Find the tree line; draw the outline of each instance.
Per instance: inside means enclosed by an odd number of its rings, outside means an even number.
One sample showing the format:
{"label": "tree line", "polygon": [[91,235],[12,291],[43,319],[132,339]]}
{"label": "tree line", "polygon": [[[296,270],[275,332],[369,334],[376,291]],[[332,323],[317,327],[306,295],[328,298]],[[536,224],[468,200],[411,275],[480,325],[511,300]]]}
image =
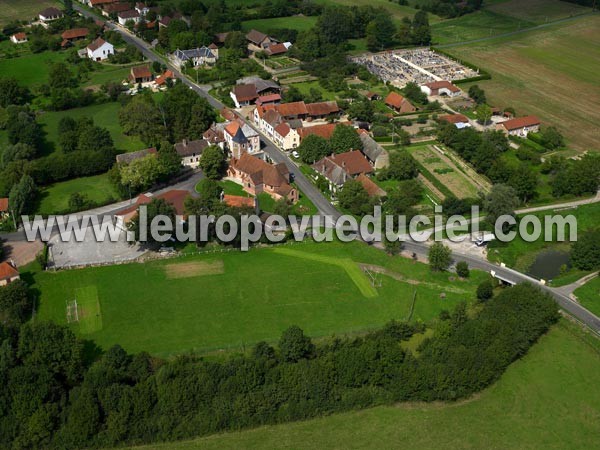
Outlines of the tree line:
{"label": "tree line", "polygon": [[[483,303],[477,315],[468,314],[464,302],[451,313],[443,312],[435,322],[435,334],[420,345],[417,354],[404,350],[400,344],[423,330],[422,325],[392,321],[384,327],[359,337],[336,337],[316,344],[295,325],[284,331],[276,347],[260,341],[249,354],[233,355],[219,362],[192,355],[182,355],[167,361],[142,353],[131,355],[117,344],[103,353],[90,342],[81,341],[66,327],[44,322],[28,322],[18,327],[18,321],[0,326],[0,445],[24,448],[78,448],[136,444],[181,439],[218,432],[305,419],[331,413],[402,401],[452,401],[470,396],[497,380],[509,364],[526,353],[530,347],[559,317],[553,300],[531,285],[520,285],[503,291],[496,297]],[[7,303],[0,297],[0,307]]]}

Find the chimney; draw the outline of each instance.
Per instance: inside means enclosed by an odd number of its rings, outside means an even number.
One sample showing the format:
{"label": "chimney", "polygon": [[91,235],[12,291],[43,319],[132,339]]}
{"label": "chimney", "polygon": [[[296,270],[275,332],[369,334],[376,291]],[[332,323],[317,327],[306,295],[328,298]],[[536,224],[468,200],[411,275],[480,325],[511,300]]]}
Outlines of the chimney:
{"label": "chimney", "polygon": [[187,139],[184,138],[182,141],[184,147],[187,147],[188,143]]}

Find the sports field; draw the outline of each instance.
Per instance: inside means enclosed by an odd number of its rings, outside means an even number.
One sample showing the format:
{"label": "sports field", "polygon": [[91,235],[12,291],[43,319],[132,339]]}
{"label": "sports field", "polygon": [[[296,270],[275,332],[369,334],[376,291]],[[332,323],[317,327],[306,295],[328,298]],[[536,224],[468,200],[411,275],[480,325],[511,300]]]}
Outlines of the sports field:
{"label": "sports field", "polygon": [[[153,262],[34,274],[35,287],[41,291],[38,318],[66,323],[66,302],[77,297],[77,289],[96,287],[102,322],[101,330],[85,333],[87,326],[72,325],[83,337],[92,339],[104,348],[116,343],[133,352],[146,351],[163,356],[188,351],[208,352],[223,349],[241,349],[261,340],[276,341],[284,329],[293,324],[300,325],[310,336],[328,336],[332,334],[360,331],[380,326],[391,319],[407,319],[415,289],[417,294],[412,320],[430,320],[443,309],[452,309],[459,301],[473,299],[477,284],[488,275],[474,271],[468,281],[455,280],[447,273],[432,274],[427,266],[404,258],[387,256],[384,252],[358,243],[305,243],[272,248],[254,249],[247,253],[223,252]],[[372,287],[370,276],[359,269],[358,262],[386,268],[388,274],[375,277],[382,287]]]}
{"label": "sports field", "polygon": [[139,447],[134,448],[143,450],[240,449],[264,449],[279,448],[302,449],[381,449],[385,448],[472,449],[589,449],[597,447],[600,430],[600,391],[594,388],[600,370],[600,344],[598,340],[582,333],[572,325],[563,321],[540,339],[522,359],[513,363],[495,384],[472,399],[456,403],[408,404],[380,407],[329,416],[317,419],[217,435],[191,441]]}
{"label": "sports field", "polygon": [[519,115],[533,114],[539,116],[543,124],[557,126],[566,137],[570,146],[577,150],[600,150],[600,134],[598,124],[600,120],[600,91],[598,87],[598,74],[600,70],[600,16],[588,16],[569,22],[507,38],[496,39],[477,44],[448,48],[451,54],[475,64],[491,73],[492,80],[478,83],[486,92],[490,104],[500,107],[513,106]]}
{"label": "sports field", "polygon": [[16,20],[29,20],[37,17],[37,14],[44,9],[51,6],[62,7],[61,2],[50,0],[0,0],[0,27]]}
{"label": "sports field", "polygon": [[124,135],[118,121],[118,114],[120,107],[119,102],[110,102],[106,103],[71,109],[65,111],[49,112],[45,112],[39,116],[38,120],[46,134],[46,140],[50,145],[49,152],[56,149],[58,138],[58,123],[62,117],[70,116],[76,119],[85,116],[93,118],[95,124],[109,130],[117,149],[127,151],[136,151],[147,147],[135,136],[128,136]]}

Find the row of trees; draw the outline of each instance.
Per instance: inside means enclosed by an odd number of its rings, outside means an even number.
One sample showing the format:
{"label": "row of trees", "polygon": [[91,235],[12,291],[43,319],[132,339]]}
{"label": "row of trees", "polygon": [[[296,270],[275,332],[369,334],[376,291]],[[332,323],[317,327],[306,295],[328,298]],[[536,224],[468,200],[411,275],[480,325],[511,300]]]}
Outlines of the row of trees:
{"label": "row of trees", "polygon": [[[457,400],[478,392],[499,378],[509,364],[527,352],[529,348],[558,318],[556,304],[532,285],[520,285],[507,290],[483,304],[478,315],[467,314],[466,305],[461,303],[452,313],[443,312],[436,323],[434,336],[422,342],[418,357],[402,349],[400,342],[423,330],[423,326],[396,322],[360,337],[332,339],[317,345],[296,326],[284,331],[276,348],[265,342],[257,343],[249,354],[215,361],[187,355],[164,361],[144,353],[130,355],[117,344],[92,363],[89,356],[95,354],[93,344],[80,341],[68,328],[45,322],[28,323],[18,328],[4,324],[0,328],[0,446],[24,448],[77,448],[131,444],[180,439],[222,431],[304,419],[336,412],[401,401]],[[11,293],[11,305],[17,303],[27,310],[23,295]],[[10,314],[18,325],[20,312]],[[0,298],[0,308],[8,303]]]}

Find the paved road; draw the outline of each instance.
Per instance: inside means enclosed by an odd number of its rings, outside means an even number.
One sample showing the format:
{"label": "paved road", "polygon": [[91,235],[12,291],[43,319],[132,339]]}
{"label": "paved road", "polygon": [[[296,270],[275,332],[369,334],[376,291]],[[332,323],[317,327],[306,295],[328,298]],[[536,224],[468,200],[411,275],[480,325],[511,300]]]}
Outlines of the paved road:
{"label": "paved road", "polygon": [[[466,261],[470,267],[490,272],[494,271],[503,278],[516,282],[530,282],[539,285],[542,290],[551,295],[562,308],[580,320],[597,333],[600,333],[600,319],[564,294],[556,289],[540,285],[537,280],[509,268],[501,267],[482,259],[460,253],[455,251],[453,255],[455,261]],[[307,195],[323,215],[330,215],[336,218],[340,216],[339,212],[304,175],[290,158],[269,141],[267,137],[242,117],[239,117],[261,134],[265,152],[277,163],[285,162],[300,189]],[[224,107],[222,103],[208,94],[207,89],[195,84],[163,58],[154,53],[146,42],[132,35],[122,27],[109,22],[108,27],[119,32],[125,41],[135,46],[151,61],[158,61],[168,66],[179,79],[199,95],[207,99],[213,107],[220,109]],[[404,248],[426,258],[428,251],[428,244],[409,241],[403,244]],[[75,3],[72,7],[87,17],[99,18]],[[555,209],[557,205],[549,205],[543,209]],[[551,24],[546,24],[535,28],[542,28]],[[569,18],[558,22],[572,20],[575,18]],[[383,248],[379,243],[376,247]],[[505,35],[518,34],[514,32]],[[564,205],[570,205],[576,202],[572,202]]]}

